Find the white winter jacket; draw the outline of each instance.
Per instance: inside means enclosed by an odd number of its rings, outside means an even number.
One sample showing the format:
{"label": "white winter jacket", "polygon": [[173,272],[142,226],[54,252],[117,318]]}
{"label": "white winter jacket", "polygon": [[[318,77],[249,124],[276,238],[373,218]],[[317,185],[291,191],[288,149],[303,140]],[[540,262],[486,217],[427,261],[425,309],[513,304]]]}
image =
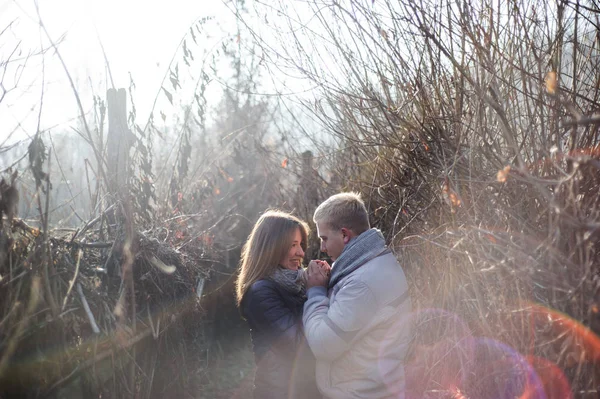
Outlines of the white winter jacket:
{"label": "white winter jacket", "polygon": [[326,399],[366,398],[371,399],[403,399],[405,389],[404,360],[410,340],[410,320],[411,305],[404,272],[392,253],[388,252],[369,261],[339,281],[329,291],[324,287],[311,287],[307,293],[308,299],[304,306],[303,320],[306,338],[317,360],[316,373],[318,387]]}

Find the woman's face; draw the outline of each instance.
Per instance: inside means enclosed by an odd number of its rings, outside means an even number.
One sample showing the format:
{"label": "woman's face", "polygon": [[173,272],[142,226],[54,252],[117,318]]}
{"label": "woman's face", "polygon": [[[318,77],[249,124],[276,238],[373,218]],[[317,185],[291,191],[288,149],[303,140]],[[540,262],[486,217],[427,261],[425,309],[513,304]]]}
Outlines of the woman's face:
{"label": "woman's face", "polygon": [[300,228],[297,228],[294,233],[292,242],[290,247],[284,256],[280,261],[280,266],[286,269],[293,270],[299,270],[301,266],[304,255],[305,254],[301,246],[302,237],[301,233]]}

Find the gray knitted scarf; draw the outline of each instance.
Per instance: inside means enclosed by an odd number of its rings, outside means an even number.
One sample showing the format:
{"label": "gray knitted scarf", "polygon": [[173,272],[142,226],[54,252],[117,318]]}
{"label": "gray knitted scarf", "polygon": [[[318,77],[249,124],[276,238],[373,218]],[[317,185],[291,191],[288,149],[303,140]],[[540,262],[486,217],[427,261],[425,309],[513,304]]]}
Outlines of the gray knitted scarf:
{"label": "gray knitted scarf", "polygon": [[367,262],[390,251],[385,245],[385,240],[380,230],[371,228],[351,240],[344,248],[341,254],[332,266],[331,275],[329,282],[329,288],[331,288],[343,278],[357,269]]}
{"label": "gray knitted scarf", "polygon": [[279,267],[268,277],[273,281],[287,291],[296,296],[303,302],[306,298],[306,290],[307,274],[305,269],[293,270],[286,269]]}

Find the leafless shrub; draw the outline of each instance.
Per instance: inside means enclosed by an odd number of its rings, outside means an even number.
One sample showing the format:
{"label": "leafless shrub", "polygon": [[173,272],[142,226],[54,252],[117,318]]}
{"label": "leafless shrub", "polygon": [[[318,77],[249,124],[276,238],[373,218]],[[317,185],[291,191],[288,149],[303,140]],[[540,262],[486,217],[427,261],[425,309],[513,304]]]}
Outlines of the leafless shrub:
{"label": "leafless shrub", "polygon": [[[272,61],[301,72],[317,88],[318,100],[304,100],[306,105],[338,140],[341,147],[330,159],[330,168],[338,173],[344,189],[360,190],[367,195],[374,224],[382,228],[402,258],[411,280],[411,292],[421,308],[438,307],[456,314],[468,324],[474,336],[493,338],[511,346],[523,357],[543,358],[558,366],[568,378],[573,393],[580,397],[598,387],[596,334],[600,333],[600,288],[598,276],[599,186],[598,76],[600,57],[597,34],[600,12],[594,2],[556,2],[549,5],[535,2],[405,2],[358,0],[332,3],[308,2],[306,6],[255,2],[258,17],[277,10],[285,20],[270,31],[281,41],[279,47],[268,40],[261,40]],[[455,396],[454,387],[470,397],[493,397],[499,391],[468,382],[452,387],[439,383],[436,389]],[[578,321],[571,324],[550,309],[555,309]],[[482,359],[499,355],[492,349],[481,352]],[[521,381],[520,393],[532,386]],[[536,362],[538,375],[546,375]],[[268,36],[257,31],[256,38]]]}

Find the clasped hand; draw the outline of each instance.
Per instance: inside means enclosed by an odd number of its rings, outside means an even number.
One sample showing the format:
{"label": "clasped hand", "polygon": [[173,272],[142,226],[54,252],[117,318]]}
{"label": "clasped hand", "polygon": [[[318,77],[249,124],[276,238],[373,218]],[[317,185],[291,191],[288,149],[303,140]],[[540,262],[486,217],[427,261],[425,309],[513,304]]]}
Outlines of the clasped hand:
{"label": "clasped hand", "polygon": [[311,260],[308,266],[308,276],[307,287],[310,288],[316,286],[322,286],[327,287],[331,271],[331,267],[326,261],[318,260]]}

